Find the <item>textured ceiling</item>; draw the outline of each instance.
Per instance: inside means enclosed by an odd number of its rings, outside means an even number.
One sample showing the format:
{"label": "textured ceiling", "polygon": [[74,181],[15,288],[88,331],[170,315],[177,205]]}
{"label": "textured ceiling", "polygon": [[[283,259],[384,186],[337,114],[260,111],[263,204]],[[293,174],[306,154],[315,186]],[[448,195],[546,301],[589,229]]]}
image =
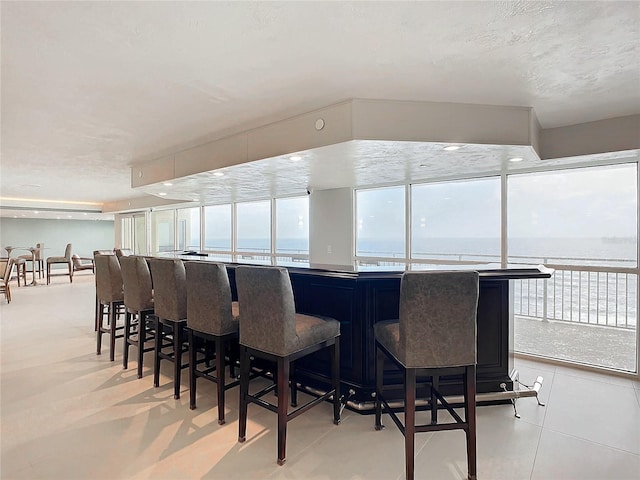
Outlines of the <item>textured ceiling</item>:
{"label": "textured ceiling", "polygon": [[[145,195],[143,191],[130,189],[130,166],[199,143],[352,98],[375,98],[525,106],[533,106],[543,129],[640,113],[640,2],[428,2],[2,2],[1,167],[0,189],[3,197],[92,202],[103,202]],[[398,169],[368,171],[383,160],[356,154],[352,167],[336,165],[335,178],[316,177],[309,161],[278,175],[284,191],[294,182],[341,185],[353,179],[364,183],[398,176]],[[471,161],[457,162],[460,169],[492,170],[495,159],[479,159],[483,166]],[[411,160],[405,167],[421,178],[428,175]],[[261,185],[270,189],[253,192],[267,195],[279,187]],[[257,175],[264,166],[257,164],[250,171]]]}
{"label": "textured ceiling", "polygon": [[[149,194],[183,201],[215,204],[233,201],[247,201],[278,196],[300,195],[318,190],[346,187],[367,187],[389,184],[443,181],[453,178],[498,175],[503,172],[516,173],[539,169],[541,162],[531,146],[464,145],[457,151],[444,151],[446,144],[434,143],[369,141],[357,140],[314,149],[301,153],[300,160],[292,161],[295,156],[287,155],[197,174],[163,183],[159,183],[140,188]],[[595,160],[614,163],[638,160],[638,150],[633,150],[590,156],[572,157],[543,161],[545,168],[567,167],[590,164]],[[516,162],[511,162],[511,158],[521,158]]]}

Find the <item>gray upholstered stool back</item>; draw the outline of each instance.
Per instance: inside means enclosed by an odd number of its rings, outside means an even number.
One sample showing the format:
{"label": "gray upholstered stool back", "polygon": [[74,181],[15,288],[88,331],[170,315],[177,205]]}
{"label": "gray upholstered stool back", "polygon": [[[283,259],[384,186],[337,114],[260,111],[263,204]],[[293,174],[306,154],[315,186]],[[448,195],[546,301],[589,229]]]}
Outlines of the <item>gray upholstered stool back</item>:
{"label": "gray upholstered stool back", "polygon": [[96,294],[99,301],[105,303],[123,301],[124,297],[122,275],[120,265],[116,257],[111,255],[95,255],[95,268]]}
{"label": "gray upholstered stool back", "polygon": [[153,310],[154,306],[152,284],[150,272],[145,258],[140,256],[124,256],[119,259],[124,287],[124,302],[127,309],[137,312],[148,310]]}
{"label": "gray upholstered stool back", "polygon": [[478,272],[405,272],[401,282],[398,356],[407,367],[447,367],[476,364],[476,322],[479,281]]}
{"label": "gray upholstered stool back", "polygon": [[153,258],[149,261],[153,280],[154,292],[154,306],[155,314],[160,318],[175,321],[180,321],[186,319],[187,315],[186,278],[184,265],[182,261],[177,259],[161,259]]}
{"label": "gray upholstered stool back", "polygon": [[260,267],[238,266],[236,270],[236,284],[238,292],[238,299],[241,306],[240,325],[240,344],[263,351],[281,355],[293,348],[296,338],[296,318],[294,298],[288,271],[284,268],[278,267]]}
{"label": "gray upholstered stool back", "polygon": [[187,291],[187,326],[197,331],[219,336],[238,331],[238,322],[234,318],[232,312],[232,296],[227,271],[225,265],[220,263],[191,261],[185,264]]}

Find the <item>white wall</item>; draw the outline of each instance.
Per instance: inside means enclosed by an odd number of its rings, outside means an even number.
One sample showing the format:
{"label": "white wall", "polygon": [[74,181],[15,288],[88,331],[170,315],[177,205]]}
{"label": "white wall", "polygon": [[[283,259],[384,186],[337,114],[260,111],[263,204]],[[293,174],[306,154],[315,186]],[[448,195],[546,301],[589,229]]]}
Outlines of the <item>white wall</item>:
{"label": "white wall", "polygon": [[[73,243],[72,253],[76,253],[80,256],[91,257],[93,250],[114,248],[114,221],[102,221],[31,219],[0,218],[0,256],[6,256],[5,246],[24,247],[30,247],[42,242],[45,244],[44,257],[55,256],[63,256],[67,243]],[[12,256],[28,254],[26,250],[15,250]]]}
{"label": "white wall", "polygon": [[309,209],[310,225],[310,263],[318,265],[353,266],[354,232],[353,190],[348,188],[317,190],[310,195]]}

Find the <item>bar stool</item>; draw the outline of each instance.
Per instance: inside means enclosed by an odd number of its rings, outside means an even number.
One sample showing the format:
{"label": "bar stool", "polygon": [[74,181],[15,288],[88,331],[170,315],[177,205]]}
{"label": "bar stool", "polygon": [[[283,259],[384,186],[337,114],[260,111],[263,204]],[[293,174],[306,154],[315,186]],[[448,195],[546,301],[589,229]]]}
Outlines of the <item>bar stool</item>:
{"label": "bar stool", "polygon": [[[101,355],[102,334],[106,333],[110,335],[110,360],[114,362],[115,356],[115,344],[116,338],[122,338],[122,334],[117,335],[117,330],[122,330],[124,327],[117,327],[117,319],[119,309],[124,306],[124,298],[123,283],[120,265],[116,257],[112,255],[95,255],[95,261],[96,293],[99,305],[99,310],[97,330],[97,354]],[[103,326],[105,312],[108,319],[109,325],[108,327]]]}
{"label": "bar stool", "polygon": [[[285,268],[269,267],[237,266],[236,271],[236,283],[239,302],[242,308],[240,319],[240,360],[241,364],[240,383],[239,442],[245,442],[248,403],[254,403],[278,414],[278,464],[283,465],[286,460],[286,434],[287,422],[332,396],[334,424],[340,424],[339,340],[340,323],[333,319],[296,313],[293,293],[288,272]],[[331,355],[332,387],[328,392],[288,413],[288,392],[291,362],[328,346]],[[274,384],[253,395],[249,395],[249,376],[252,356],[277,363],[276,385],[277,405],[270,404],[259,397],[274,389]],[[295,380],[292,380],[292,397],[295,397]]]}
{"label": "bar stool", "polygon": [[137,348],[138,371],[137,369],[138,379],[143,377],[143,363],[144,353],[154,350],[154,346],[145,347],[146,342],[154,339],[153,323],[150,318],[154,311],[154,302],[151,276],[146,259],[140,256],[124,256],[119,259],[124,287],[124,302],[126,310],[125,316],[124,337],[123,368],[128,369],[128,362],[129,346],[131,345]]}
{"label": "bar stool", "polygon": [[[225,391],[238,385],[238,381],[225,383],[226,351],[232,342],[237,344],[239,326],[238,319],[239,311],[238,302],[233,302],[227,271],[224,264],[209,262],[190,261],[185,264],[187,292],[187,326],[189,349],[190,408],[196,409],[196,379],[200,377],[215,382],[217,386],[218,408],[218,424],[225,424]],[[208,361],[207,341],[215,342],[215,366],[198,370],[196,341],[203,338],[205,345],[205,361]]]}
{"label": "bar stool", "polygon": [[[414,447],[415,433],[459,429],[464,430],[466,435],[468,470],[468,480],[476,479],[476,327],[479,277],[477,272],[407,272],[402,275],[400,294],[400,320],[381,321],[374,325],[377,356],[376,369],[375,430],[382,430],[381,415],[383,406],[405,437],[406,480],[414,479]],[[384,398],[383,371],[385,357],[389,358],[404,374],[404,426]],[[454,375],[463,374],[465,420],[461,418],[437,390],[439,374]],[[432,378],[430,388],[431,425],[415,425],[416,377],[419,370]],[[438,423],[437,417],[438,400],[448,411],[456,422]]]}
{"label": "bar stool", "polygon": [[[153,258],[149,260],[154,287],[155,331],[154,370],[154,386],[159,387],[160,363],[163,359],[173,362],[174,366],[174,399],[180,399],[180,385],[181,369],[189,366],[182,364],[182,354],[187,350],[183,348],[184,338],[184,329],[186,325],[187,311],[186,278],[185,269],[182,261],[177,259],[163,259]],[[169,327],[171,331],[171,339],[168,333],[164,331],[164,327]],[[164,350],[170,348],[169,352]]]}
{"label": "bar stool", "polygon": [[[97,333],[99,320],[99,316],[105,314],[105,306],[100,303],[97,296],[97,288],[96,290],[95,308],[94,323],[94,329]],[[113,250],[93,250],[94,266],[94,274],[95,272],[95,261],[96,255],[114,255]]]}

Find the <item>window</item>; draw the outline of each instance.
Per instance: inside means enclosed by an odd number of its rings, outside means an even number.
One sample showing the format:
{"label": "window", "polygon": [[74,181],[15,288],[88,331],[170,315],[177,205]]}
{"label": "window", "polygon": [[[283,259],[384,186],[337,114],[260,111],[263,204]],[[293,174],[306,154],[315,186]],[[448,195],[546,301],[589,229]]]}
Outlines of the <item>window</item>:
{"label": "window", "polygon": [[132,249],[134,244],[133,217],[122,217],[121,220],[121,243],[120,241],[121,248],[125,248]]}
{"label": "window", "polygon": [[626,267],[637,267],[637,234],[636,211],[637,207],[636,164],[583,168],[559,171],[513,175],[508,176],[508,251],[510,263],[536,263],[604,265]]}
{"label": "window", "polygon": [[413,185],[411,189],[411,257],[415,259],[429,259],[437,261],[465,261],[500,262],[501,252],[501,224],[500,177],[493,178]]}
{"label": "window", "polygon": [[356,256],[367,257],[381,257],[404,258],[406,253],[405,240],[405,186],[360,190],[356,190],[356,216],[357,220],[356,243]]}
{"label": "window", "polygon": [[162,211],[154,211],[150,213],[151,229],[151,248],[152,252],[165,252],[174,250],[174,210],[164,210]]}
{"label": "window", "polygon": [[276,199],[276,253],[285,255],[300,254],[309,255],[309,203],[308,196],[303,197],[285,198]]}
{"label": "window", "polygon": [[230,252],[232,249],[232,207],[230,203],[224,205],[204,206],[204,235],[205,233],[204,246],[205,250]]}
{"label": "window", "polygon": [[200,207],[191,207],[177,210],[178,247],[176,248],[179,250],[192,250],[196,251],[200,250]]}
{"label": "window", "polygon": [[637,314],[638,308],[637,231],[637,164],[592,167],[508,176],[508,262],[530,264],[543,263],[554,267],[554,275],[548,280],[523,280],[514,282],[514,349],[519,352],[630,372],[637,372]]}
{"label": "window", "polygon": [[241,252],[257,252],[270,254],[271,250],[271,201],[265,201],[238,203],[236,205],[236,251]]}

